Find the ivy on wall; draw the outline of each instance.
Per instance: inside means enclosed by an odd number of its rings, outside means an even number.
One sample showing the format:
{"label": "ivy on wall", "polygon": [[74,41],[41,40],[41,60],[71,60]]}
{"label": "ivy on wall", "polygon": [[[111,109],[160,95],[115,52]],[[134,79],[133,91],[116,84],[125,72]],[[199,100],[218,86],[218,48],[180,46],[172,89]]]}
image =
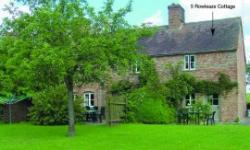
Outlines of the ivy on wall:
{"label": "ivy on wall", "polygon": [[221,95],[226,94],[232,90],[233,88],[237,87],[237,82],[231,81],[230,77],[227,75],[223,73],[218,73],[218,81],[202,80],[200,80],[196,81],[196,84],[194,88],[195,89],[194,92],[200,93],[208,95],[214,94],[218,94]]}
{"label": "ivy on wall", "polygon": [[187,72],[183,71],[183,62],[179,62],[175,64],[166,64],[166,68],[168,73],[169,78],[165,83],[165,92],[167,101],[171,103],[173,105],[178,108],[181,106],[183,98],[184,97],[188,94],[197,93],[208,95],[216,94],[221,95],[225,95],[238,85],[237,84],[237,83],[231,80],[229,76],[223,73],[218,73],[218,79],[217,81],[207,80],[200,80],[196,78],[191,74]]}

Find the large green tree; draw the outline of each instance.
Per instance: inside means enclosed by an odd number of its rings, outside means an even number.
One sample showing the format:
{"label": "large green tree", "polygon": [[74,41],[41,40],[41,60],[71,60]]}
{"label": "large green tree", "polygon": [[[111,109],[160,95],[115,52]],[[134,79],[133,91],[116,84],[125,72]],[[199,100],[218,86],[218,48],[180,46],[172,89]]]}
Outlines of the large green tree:
{"label": "large green tree", "polygon": [[116,11],[112,8],[114,0],[106,0],[103,8],[100,12],[96,12],[86,1],[74,0],[43,1],[37,0],[19,0],[33,8],[29,14],[24,14],[17,18],[10,20],[6,19],[2,25],[0,41],[0,57],[5,59],[1,60],[0,69],[0,73],[6,76],[1,76],[0,85],[2,88],[0,92],[5,91],[7,86],[12,92],[17,91],[20,93],[33,93],[64,83],[67,91],[68,99],[68,107],[69,125],[68,132],[69,136],[75,135],[74,119],[73,96],[73,89],[75,84],[82,84],[90,82],[102,82],[109,77],[110,71],[114,68],[124,71],[130,68],[131,64],[137,58],[137,41],[142,35],[142,30],[129,26],[124,18],[127,13],[131,11],[131,1],[127,6]]}

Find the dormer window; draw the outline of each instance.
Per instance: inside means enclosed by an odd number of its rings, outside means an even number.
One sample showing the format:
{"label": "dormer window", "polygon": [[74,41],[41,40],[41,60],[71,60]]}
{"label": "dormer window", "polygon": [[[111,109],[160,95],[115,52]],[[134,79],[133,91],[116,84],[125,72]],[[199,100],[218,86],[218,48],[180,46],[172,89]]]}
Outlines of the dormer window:
{"label": "dormer window", "polygon": [[185,55],[184,58],[184,70],[195,70],[196,68],[196,62],[195,55]]}

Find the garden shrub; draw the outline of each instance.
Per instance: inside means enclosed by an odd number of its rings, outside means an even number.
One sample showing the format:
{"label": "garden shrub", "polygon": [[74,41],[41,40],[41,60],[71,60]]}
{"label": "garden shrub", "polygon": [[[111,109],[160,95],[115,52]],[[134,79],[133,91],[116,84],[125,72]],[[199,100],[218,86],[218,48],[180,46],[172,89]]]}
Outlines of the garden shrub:
{"label": "garden shrub", "polygon": [[164,96],[159,95],[151,91],[144,87],[136,90],[129,94],[128,99],[128,121],[135,122],[151,124],[157,124],[170,123],[175,122],[175,110],[167,105]]}
{"label": "garden shrub", "polygon": [[148,86],[150,88],[154,88],[159,86],[159,77],[155,67],[155,63],[152,59],[147,56],[142,56],[140,62],[141,62],[140,67],[140,72],[138,76],[139,82],[139,86],[141,87]]}
{"label": "garden shrub", "polygon": [[196,100],[197,102],[193,105],[192,106],[193,110],[197,112],[200,112],[200,118],[205,118],[205,116],[212,113],[212,109],[210,104],[205,104],[201,103],[205,100],[199,99],[201,100]]}
{"label": "garden shrub", "polygon": [[240,123],[240,118],[237,116],[234,121],[236,123]]}
{"label": "garden shrub", "polygon": [[[48,89],[38,93],[34,94],[33,99],[32,101],[33,105],[30,109],[30,114],[29,112],[30,119],[34,124],[43,125],[60,125],[67,124],[68,122],[67,100],[67,94],[64,86],[62,85],[63,86],[52,87],[48,88]],[[81,107],[81,103],[80,99],[76,99],[74,102],[75,106],[75,111],[76,121],[81,121],[83,117],[83,108]]]}
{"label": "garden shrub", "polygon": [[199,100],[196,100],[196,103],[192,105],[192,107],[194,110],[195,111],[199,111],[204,113],[207,114],[211,113],[212,109],[211,111],[211,105],[209,104],[204,104],[202,103],[206,100],[201,99],[197,99]]}

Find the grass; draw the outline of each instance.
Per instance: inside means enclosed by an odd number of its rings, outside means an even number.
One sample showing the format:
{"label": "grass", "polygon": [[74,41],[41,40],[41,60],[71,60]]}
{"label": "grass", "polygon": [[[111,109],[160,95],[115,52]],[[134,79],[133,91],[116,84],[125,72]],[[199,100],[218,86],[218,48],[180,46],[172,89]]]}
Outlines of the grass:
{"label": "grass", "polygon": [[73,139],[66,136],[67,126],[36,126],[28,124],[18,124],[12,125],[0,124],[0,149],[3,150],[142,150],[159,150],[172,149],[177,150],[181,149],[186,150],[207,150],[205,149],[214,150],[231,150],[250,149],[250,127],[241,125],[227,125],[205,126],[202,125],[198,126],[191,125],[186,126],[182,125],[154,125],[128,124],[118,125],[111,127],[104,125],[80,125],[76,126],[77,134]]}

